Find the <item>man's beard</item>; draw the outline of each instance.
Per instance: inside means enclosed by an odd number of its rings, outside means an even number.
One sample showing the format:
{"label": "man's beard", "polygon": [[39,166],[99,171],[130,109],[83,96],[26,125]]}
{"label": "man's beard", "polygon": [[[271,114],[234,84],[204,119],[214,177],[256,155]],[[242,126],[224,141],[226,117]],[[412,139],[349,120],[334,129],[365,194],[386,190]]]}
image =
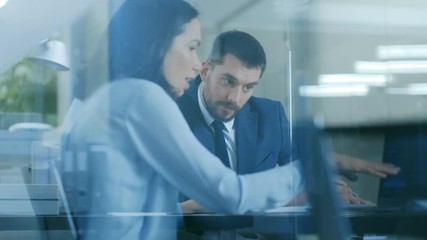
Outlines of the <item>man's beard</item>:
{"label": "man's beard", "polygon": [[[226,122],[234,118],[241,109],[236,105],[232,103],[223,101],[218,101],[214,103],[215,108],[212,108],[208,106],[208,110],[212,116],[216,119]],[[219,108],[219,105],[228,109],[232,109],[234,111],[230,117],[224,118],[223,116],[219,115],[217,111],[213,110]]]}

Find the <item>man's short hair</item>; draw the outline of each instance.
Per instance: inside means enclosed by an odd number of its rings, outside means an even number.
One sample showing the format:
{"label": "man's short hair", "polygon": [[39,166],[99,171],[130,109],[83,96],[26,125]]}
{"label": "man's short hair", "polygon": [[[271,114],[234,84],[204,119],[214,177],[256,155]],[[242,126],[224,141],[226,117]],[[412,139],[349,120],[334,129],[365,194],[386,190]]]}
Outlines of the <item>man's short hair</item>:
{"label": "man's short hair", "polygon": [[234,30],[231,31],[223,32],[214,40],[213,46],[211,52],[209,56],[209,60],[214,63],[222,63],[226,54],[230,54],[234,56],[242,62],[246,67],[251,68],[261,68],[261,76],[266,68],[266,56],[263,48],[259,41],[249,34],[245,32]]}

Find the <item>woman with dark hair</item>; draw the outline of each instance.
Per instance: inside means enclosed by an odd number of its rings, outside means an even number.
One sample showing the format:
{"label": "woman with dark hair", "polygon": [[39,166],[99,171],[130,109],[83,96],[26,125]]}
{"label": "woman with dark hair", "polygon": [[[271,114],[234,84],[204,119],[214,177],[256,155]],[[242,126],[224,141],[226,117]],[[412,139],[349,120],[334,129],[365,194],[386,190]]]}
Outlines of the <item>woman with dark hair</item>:
{"label": "woman with dark hair", "polygon": [[[126,36],[121,49],[112,51],[110,56],[118,60],[117,65],[112,66],[114,81],[96,91],[85,103],[78,119],[73,123],[70,134],[64,138],[64,156],[69,156],[69,152],[75,153],[73,158],[78,169],[86,169],[87,176],[78,175],[73,191],[66,188],[73,209],[76,214],[86,214],[90,216],[78,222],[79,232],[84,239],[174,239],[179,219],[163,216],[151,216],[155,213],[181,213],[178,201],[178,191],[182,192],[211,210],[217,212],[240,213],[251,212],[284,205],[300,190],[301,182],[297,163],[294,167],[279,168],[256,174],[240,176],[230,169],[226,167],[195,138],[175,102],[173,98],[181,95],[189,87],[188,81],[194,78],[201,66],[196,51],[201,41],[200,26],[196,10],[183,0],[127,0],[111,21],[111,27],[122,27],[122,36]],[[125,212],[147,213],[148,216],[99,218],[94,216],[105,215],[116,215]],[[80,191],[83,185],[88,191]]]}
{"label": "woman with dark hair", "polygon": [[[155,82],[170,93],[169,85],[166,82],[162,66],[165,58],[172,44],[174,37],[182,33],[184,25],[197,17],[199,12],[191,7],[185,8],[180,6],[184,5],[181,0],[163,1],[158,2],[150,0],[128,0],[115,15],[110,24],[110,39],[112,40],[110,44],[115,46],[110,51],[112,79],[132,78],[145,79]],[[195,50],[201,42],[193,42],[191,48]],[[149,9],[149,11],[142,9],[144,8]]]}

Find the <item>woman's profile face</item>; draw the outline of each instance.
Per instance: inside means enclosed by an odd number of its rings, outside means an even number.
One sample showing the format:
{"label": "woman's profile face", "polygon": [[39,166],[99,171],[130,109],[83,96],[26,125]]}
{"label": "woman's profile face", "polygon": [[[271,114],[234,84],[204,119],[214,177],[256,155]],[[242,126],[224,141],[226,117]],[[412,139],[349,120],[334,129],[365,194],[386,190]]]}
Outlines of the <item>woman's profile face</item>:
{"label": "woman's profile face", "polygon": [[183,26],[183,32],[175,37],[169,50],[165,57],[163,65],[163,71],[165,78],[171,89],[171,92],[177,97],[181,96],[185,90],[189,88],[189,81],[193,79],[201,68],[201,64],[196,51],[201,42],[201,29],[199,20],[195,18]]}

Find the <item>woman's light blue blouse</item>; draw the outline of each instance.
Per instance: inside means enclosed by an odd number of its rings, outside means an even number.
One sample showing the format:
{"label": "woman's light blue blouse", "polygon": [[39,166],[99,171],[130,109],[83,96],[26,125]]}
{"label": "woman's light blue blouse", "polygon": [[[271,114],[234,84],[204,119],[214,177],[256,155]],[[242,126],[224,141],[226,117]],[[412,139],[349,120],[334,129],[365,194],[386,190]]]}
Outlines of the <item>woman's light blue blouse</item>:
{"label": "woman's light blue blouse", "polygon": [[[233,171],[226,167],[200,143],[192,133],[174,100],[159,86],[149,81],[138,79],[127,79],[114,82],[103,87],[87,100],[65,141],[67,151],[86,152],[84,160],[76,159],[87,171],[87,183],[88,193],[87,208],[91,216],[106,215],[114,215],[125,212],[139,212],[157,215],[153,213],[181,213],[177,203],[179,190],[212,211],[228,213],[239,213],[257,212],[284,205],[301,190],[303,180],[299,173],[299,164],[295,162],[289,165],[258,173],[239,176]],[[99,239],[174,239],[179,218],[159,216],[145,217],[113,217],[106,223],[94,217],[87,218],[87,222],[81,223],[84,238]],[[93,232],[84,228],[95,229]]]}

